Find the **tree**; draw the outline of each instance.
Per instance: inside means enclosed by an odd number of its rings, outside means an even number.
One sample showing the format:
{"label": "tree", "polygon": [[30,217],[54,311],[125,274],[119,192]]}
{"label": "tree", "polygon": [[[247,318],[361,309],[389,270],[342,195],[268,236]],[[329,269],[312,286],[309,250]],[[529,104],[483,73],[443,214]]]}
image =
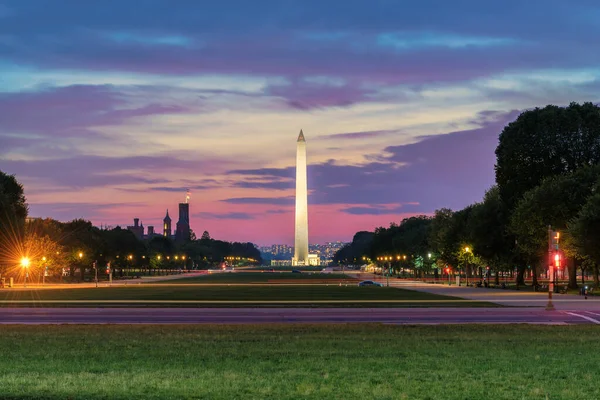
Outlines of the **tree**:
{"label": "tree", "polygon": [[347,264],[357,262],[363,263],[362,258],[369,255],[369,250],[374,236],[374,232],[360,231],[355,234],[351,243],[345,245],[334,254],[333,261],[336,264],[346,263]]}
{"label": "tree", "polygon": [[464,264],[461,260],[461,254],[466,246],[473,247],[469,242],[470,237],[468,221],[475,206],[470,205],[462,210],[455,212],[448,209],[442,209],[436,211],[432,222],[430,240],[432,246],[442,263],[457,267]]}
{"label": "tree", "polygon": [[202,235],[200,240],[206,241],[210,241],[211,239],[211,237],[208,231],[204,231]]}
{"label": "tree", "polygon": [[571,103],[568,107],[564,108],[551,105],[524,112],[513,122],[507,125],[501,133],[496,151],[497,160],[495,169],[497,182],[502,200],[511,211],[526,192],[537,186],[547,177],[568,173],[588,165],[598,164],[600,160],[600,108],[590,103],[579,104]]}
{"label": "tree", "polygon": [[63,224],[62,233],[60,244],[66,248],[67,254],[67,259],[70,265],[70,275],[72,280],[74,278],[75,270],[78,267],[80,271],[80,280],[84,280],[86,268],[91,268],[92,263],[102,257],[106,249],[106,244],[100,230],[93,226],[91,222],[81,219],[77,219]]}
{"label": "tree", "polygon": [[483,263],[487,264],[495,274],[495,280],[497,285],[499,282],[499,271],[507,270],[512,267],[513,261],[512,250],[514,246],[514,238],[509,234],[507,229],[509,220],[508,211],[500,198],[499,191],[497,186],[493,186],[486,193],[482,202],[474,205],[468,223],[469,241],[477,252]]}
{"label": "tree", "polygon": [[[547,228],[550,224],[553,229],[561,231],[565,236],[569,221],[575,218],[591,194],[598,181],[600,174],[600,166],[594,166],[580,169],[573,173],[547,178],[537,187],[525,193],[521,201],[517,205],[511,217],[510,230],[514,233],[517,240],[519,250],[525,255],[528,263],[532,268],[534,284],[536,284],[537,268],[545,269],[547,265]],[[573,288],[577,287],[575,270],[577,265],[573,264],[569,270],[569,285]],[[575,259],[582,259],[576,255]]]}
{"label": "tree", "polygon": [[597,192],[589,197],[587,201],[578,214],[569,224],[569,228],[574,244],[582,253],[587,255],[592,263],[594,275],[594,286],[600,287],[599,277],[600,253],[600,246],[597,245],[600,243],[600,192]]}
{"label": "tree", "polygon": [[25,220],[28,214],[28,207],[24,193],[24,188],[16,179],[14,175],[8,175],[0,170],[0,264],[5,263],[14,263],[20,256],[21,249],[24,237]]}

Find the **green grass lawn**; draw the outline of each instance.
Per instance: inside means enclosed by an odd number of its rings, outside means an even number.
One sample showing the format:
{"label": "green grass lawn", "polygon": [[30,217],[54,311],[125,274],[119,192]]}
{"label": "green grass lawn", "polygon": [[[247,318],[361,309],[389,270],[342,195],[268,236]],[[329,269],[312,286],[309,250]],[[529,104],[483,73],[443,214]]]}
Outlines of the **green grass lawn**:
{"label": "green grass lawn", "polygon": [[[34,301],[28,306],[44,304],[43,300],[85,300],[98,305],[102,300],[121,301],[125,304],[129,300],[142,300],[152,305],[162,302],[166,305],[170,301],[238,301],[243,303],[228,303],[237,307],[260,305],[260,301],[275,301],[282,305],[287,301],[300,301],[299,306],[330,306],[334,305],[345,306],[390,306],[411,307],[422,306],[429,307],[448,306],[452,307],[495,306],[490,303],[468,301],[452,297],[388,287],[359,287],[355,285],[341,286],[336,285],[322,285],[286,286],[280,285],[258,286],[230,286],[226,285],[204,286],[165,285],[116,287],[52,289],[11,289],[0,291],[0,306],[17,306],[16,300]],[[225,305],[221,303],[189,303],[181,305],[193,306]],[[72,303],[73,307],[86,304]],[[381,300],[377,303],[367,302],[372,300]],[[395,303],[396,300],[406,301],[401,303]],[[336,304],[335,301],[348,301]],[[268,306],[273,306],[278,304],[269,303]]]}
{"label": "green grass lawn", "polygon": [[355,283],[358,283],[358,281],[343,274],[328,274],[305,272],[307,273],[275,272],[220,272],[218,273],[204,274],[196,276],[155,282],[158,283],[169,284],[184,283],[182,284],[194,283],[264,283],[271,282],[276,283],[279,281],[291,280],[296,281],[305,281],[309,283],[317,281],[334,281],[338,282],[342,280]]}
{"label": "green grass lawn", "polygon": [[597,339],[598,328],[593,326],[528,326],[520,325],[396,326],[372,324],[350,325],[255,325],[121,326],[0,326],[0,399],[361,399],[575,399],[600,399],[600,369],[597,364],[600,343]]}
{"label": "green grass lawn", "polygon": [[289,266],[258,266],[256,267],[242,267],[246,270],[269,270],[273,269],[276,271],[287,271],[298,270],[303,272],[312,272],[321,271],[326,267],[320,266],[295,267]]}

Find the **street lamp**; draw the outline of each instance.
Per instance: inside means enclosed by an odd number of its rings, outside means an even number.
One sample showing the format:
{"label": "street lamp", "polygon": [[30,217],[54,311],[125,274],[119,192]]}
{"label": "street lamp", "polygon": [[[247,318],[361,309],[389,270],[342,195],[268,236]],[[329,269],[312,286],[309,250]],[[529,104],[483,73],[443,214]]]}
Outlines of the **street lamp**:
{"label": "street lamp", "polygon": [[24,269],[25,273],[24,280],[24,287],[26,287],[26,282],[28,274],[28,268],[30,264],[30,262],[29,258],[25,257],[24,256],[21,260],[21,265]]}
{"label": "street lamp", "polygon": [[44,286],[45,282],[45,277],[47,270],[47,262],[46,264],[47,259],[44,255],[42,258],[42,260],[44,263],[44,271],[42,273],[42,283]]}
{"label": "street lamp", "polygon": [[[466,282],[466,286],[470,285],[469,284],[468,277],[468,256],[465,255],[465,270]],[[465,254],[470,253],[471,251],[470,247],[466,246],[464,249]]]}

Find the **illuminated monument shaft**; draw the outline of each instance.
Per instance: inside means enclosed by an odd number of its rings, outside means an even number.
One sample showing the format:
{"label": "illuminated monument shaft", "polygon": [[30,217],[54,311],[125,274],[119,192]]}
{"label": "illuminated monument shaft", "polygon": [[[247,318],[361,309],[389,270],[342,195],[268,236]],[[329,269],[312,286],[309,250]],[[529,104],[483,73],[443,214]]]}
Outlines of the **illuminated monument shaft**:
{"label": "illuminated monument shaft", "polygon": [[301,129],[297,142],[296,175],[296,193],[295,216],[295,248],[293,265],[309,265],[308,227],[307,185],[307,169],[306,142]]}

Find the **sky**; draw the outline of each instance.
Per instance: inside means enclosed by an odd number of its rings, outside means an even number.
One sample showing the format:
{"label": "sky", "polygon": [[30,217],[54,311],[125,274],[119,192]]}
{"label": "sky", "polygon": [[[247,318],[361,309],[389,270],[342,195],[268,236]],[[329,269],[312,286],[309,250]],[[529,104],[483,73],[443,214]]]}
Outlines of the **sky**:
{"label": "sky", "polygon": [[479,200],[494,182],[495,149],[501,129],[525,110],[538,106],[600,100],[600,3],[594,0],[456,1],[347,0],[343,1],[280,0],[162,1],[0,0],[0,170],[14,175],[24,184],[32,216],[62,219],[86,218],[97,224],[127,226],[135,216],[158,230],[167,209],[174,220],[189,187],[191,226],[198,236],[205,230],[218,239],[261,244],[293,243],[295,147],[300,128],[307,139],[310,243],[350,239],[358,230],[371,230],[416,214],[430,214],[442,207],[459,209]]}

